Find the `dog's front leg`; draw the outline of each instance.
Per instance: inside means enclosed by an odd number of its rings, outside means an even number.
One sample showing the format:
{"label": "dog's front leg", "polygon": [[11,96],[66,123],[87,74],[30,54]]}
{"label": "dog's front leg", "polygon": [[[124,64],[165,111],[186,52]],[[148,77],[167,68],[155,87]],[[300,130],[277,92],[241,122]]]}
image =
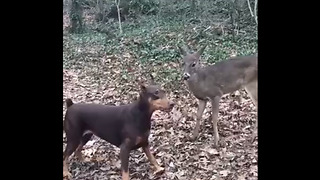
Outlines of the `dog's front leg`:
{"label": "dog's front leg", "polygon": [[122,180],[129,180],[129,161],[130,149],[128,144],[127,143],[123,143],[120,147],[120,154],[121,166],[122,176]]}
{"label": "dog's front leg", "polygon": [[152,153],[151,154],[149,145],[147,145],[143,147],[142,148],[148,159],[151,163],[156,169],[157,170],[153,173],[155,174],[159,174],[163,173],[165,169],[159,165],[156,159]]}

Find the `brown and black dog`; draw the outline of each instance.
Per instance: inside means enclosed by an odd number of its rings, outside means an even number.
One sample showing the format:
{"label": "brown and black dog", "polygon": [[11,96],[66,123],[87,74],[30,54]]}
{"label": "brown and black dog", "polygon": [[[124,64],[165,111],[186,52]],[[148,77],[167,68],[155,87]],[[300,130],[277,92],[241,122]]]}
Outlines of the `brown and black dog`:
{"label": "brown and black dog", "polygon": [[71,99],[66,99],[67,110],[64,123],[64,129],[66,133],[67,141],[67,145],[65,150],[63,160],[63,177],[71,177],[71,174],[68,169],[68,157],[74,152],[79,159],[82,159],[81,149],[89,141],[93,134],[120,148],[120,155],[122,176],[122,180],[129,180],[129,157],[130,151],[141,147],[149,160],[153,164],[156,169],[155,173],[158,174],[164,172],[164,168],[159,165],[151,152],[150,152],[148,139],[151,127],[151,117],[153,112],[157,110],[169,111],[173,108],[174,104],[173,102],[167,99],[165,91],[158,85],[154,83],[152,75],[151,76],[151,84],[147,86],[140,82],[141,91],[138,100],[130,104],[118,106],[113,106],[94,104],[74,104]]}

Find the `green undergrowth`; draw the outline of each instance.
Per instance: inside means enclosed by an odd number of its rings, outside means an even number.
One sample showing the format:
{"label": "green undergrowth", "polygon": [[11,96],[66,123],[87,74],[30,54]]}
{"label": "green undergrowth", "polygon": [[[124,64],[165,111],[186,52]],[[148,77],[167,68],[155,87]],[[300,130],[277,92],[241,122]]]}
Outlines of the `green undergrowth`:
{"label": "green undergrowth", "polygon": [[[137,61],[147,68],[151,68],[155,65],[162,66],[167,63],[180,61],[181,57],[177,49],[177,45],[184,47],[187,42],[193,50],[197,50],[201,46],[205,44],[207,45],[202,57],[203,62],[212,63],[229,58],[232,54],[241,55],[245,55],[257,53],[257,34],[254,27],[248,27],[244,30],[240,31],[237,35],[233,35],[229,27],[225,27],[224,33],[216,33],[216,28],[214,24],[210,25],[207,21],[203,21],[190,22],[190,20],[184,20],[181,18],[171,19],[161,19],[156,16],[146,16],[133,21],[127,21],[122,24],[123,33],[119,35],[118,22],[110,22],[105,26],[106,32],[99,32],[92,30],[88,30],[83,34],[65,34],[63,44],[63,64],[64,68],[83,68],[84,63],[91,62],[93,65],[106,55],[113,55],[117,57],[121,55],[128,54]],[[179,79],[180,68],[172,68],[168,67],[157,70],[163,75],[163,79],[167,79],[173,81]]]}

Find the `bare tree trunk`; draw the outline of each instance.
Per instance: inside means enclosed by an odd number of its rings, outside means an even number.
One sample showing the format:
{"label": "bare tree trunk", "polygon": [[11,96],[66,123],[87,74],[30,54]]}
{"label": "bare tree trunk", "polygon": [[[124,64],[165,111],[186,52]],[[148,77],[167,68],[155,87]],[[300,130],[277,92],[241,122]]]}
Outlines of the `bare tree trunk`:
{"label": "bare tree trunk", "polygon": [[193,15],[194,16],[195,16],[196,8],[196,0],[191,0],[191,11]]}
{"label": "bare tree trunk", "polygon": [[63,0],[64,4],[63,2],[64,6],[64,12],[65,10],[68,14],[70,11],[71,1],[69,0]]}
{"label": "bare tree trunk", "polygon": [[71,24],[70,33],[82,33],[84,32],[83,15],[83,9],[80,3],[82,1],[80,0],[72,0],[71,3],[71,8],[69,16],[70,16]]}
{"label": "bare tree trunk", "polygon": [[257,6],[258,0],[255,0],[254,14],[256,23],[258,24],[257,13]]}
{"label": "bare tree trunk", "polygon": [[237,34],[237,32],[239,19],[239,15],[238,13],[236,3],[237,5],[238,0],[230,0],[229,3],[229,12],[232,28],[232,34],[233,40],[234,42]]}
{"label": "bare tree trunk", "polygon": [[120,0],[116,1],[118,0],[115,0],[116,8],[117,6],[118,18],[119,24],[120,36],[122,33],[121,18],[120,9],[119,4],[120,6]]}
{"label": "bare tree trunk", "polygon": [[250,0],[247,0],[248,7],[251,15],[254,19],[256,23],[258,23],[257,18],[257,0],[255,0],[254,12],[253,12],[250,4]]}
{"label": "bare tree trunk", "polygon": [[95,17],[96,21],[100,22],[101,20],[103,23],[105,15],[104,13],[105,12],[104,10],[103,3],[102,1],[104,0],[97,0],[96,9],[96,13]]}
{"label": "bare tree trunk", "polygon": [[254,16],[250,3],[250,0],[247,0],[248,7],[251,15],[253,18]]}

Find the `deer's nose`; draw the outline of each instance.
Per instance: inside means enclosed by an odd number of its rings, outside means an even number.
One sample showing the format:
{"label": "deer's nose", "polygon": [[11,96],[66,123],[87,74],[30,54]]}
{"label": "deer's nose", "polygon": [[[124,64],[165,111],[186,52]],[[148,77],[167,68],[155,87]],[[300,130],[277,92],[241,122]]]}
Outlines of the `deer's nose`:
{"label": "deer's nose", "polygon": [[184,80],[188,80],[190,78],[190,74],[188,73],[184,73],[183,76]]}

